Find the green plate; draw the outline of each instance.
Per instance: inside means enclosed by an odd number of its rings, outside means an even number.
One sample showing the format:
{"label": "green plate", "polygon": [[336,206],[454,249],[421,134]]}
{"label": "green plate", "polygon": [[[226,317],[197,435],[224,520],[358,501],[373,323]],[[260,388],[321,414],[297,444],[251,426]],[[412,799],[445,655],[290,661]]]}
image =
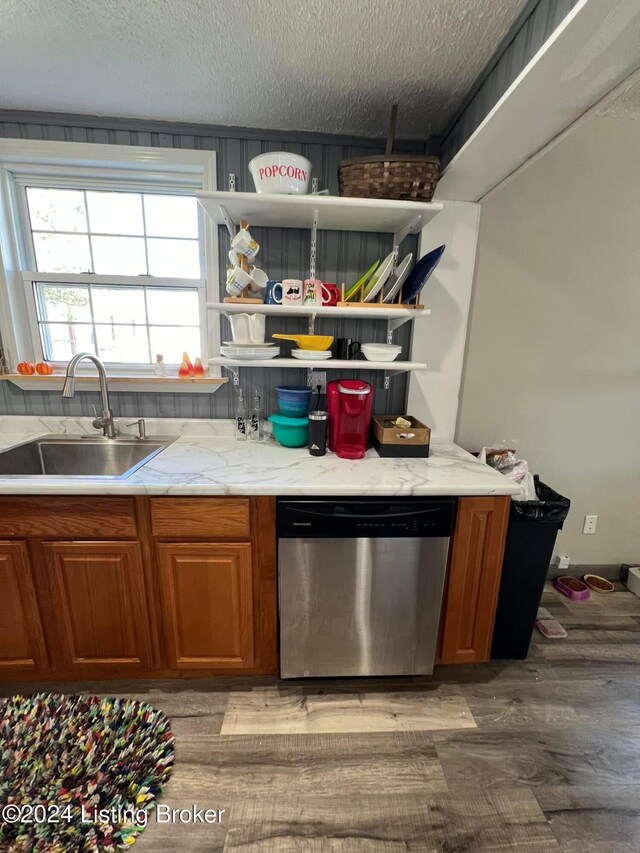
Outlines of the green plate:
{"label": "green plate", "polygon": [[366,285],[369,278],[375,271],[379,267],[380,261],[378,258],[370,267],[347,292],[345,296],[345,301],[351,301],[353,297],[357,294],[362,285]]}

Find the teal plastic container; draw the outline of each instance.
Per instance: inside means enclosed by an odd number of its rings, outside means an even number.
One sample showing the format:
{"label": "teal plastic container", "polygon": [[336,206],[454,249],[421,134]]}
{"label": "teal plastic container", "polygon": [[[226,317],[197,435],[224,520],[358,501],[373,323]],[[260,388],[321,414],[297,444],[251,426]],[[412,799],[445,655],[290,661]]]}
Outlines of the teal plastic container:
{"label": "teal plastic container", "polygon": [[279,414],[270,415],[268,419],[272,424],[274,437],[282,446],[294,448],[306,446],[308,444],[309,430],[309,421],[308,417],[289,417]]}

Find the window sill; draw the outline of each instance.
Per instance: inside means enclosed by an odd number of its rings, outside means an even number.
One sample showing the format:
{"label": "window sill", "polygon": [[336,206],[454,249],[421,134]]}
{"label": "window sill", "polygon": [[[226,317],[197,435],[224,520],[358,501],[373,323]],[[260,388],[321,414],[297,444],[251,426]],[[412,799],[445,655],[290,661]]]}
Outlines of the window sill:
{"label": "window sill", "polygon": [[[229,379],[207,377],[199,379],[191,378],[144,376],[108,376],[109,390],[115,392],[119,391],[165,393],[213,393],[222,385],[227,383]],[[54,374],[46,376],[34,375],[9,374],[0,376],[0,380],[8,381],[25,391],[62,391],[64,380],[64,374]],[[83,376],[77,375],[76,384],[80,390],[95,391],[99,390],[99,380],[94,376]]]}

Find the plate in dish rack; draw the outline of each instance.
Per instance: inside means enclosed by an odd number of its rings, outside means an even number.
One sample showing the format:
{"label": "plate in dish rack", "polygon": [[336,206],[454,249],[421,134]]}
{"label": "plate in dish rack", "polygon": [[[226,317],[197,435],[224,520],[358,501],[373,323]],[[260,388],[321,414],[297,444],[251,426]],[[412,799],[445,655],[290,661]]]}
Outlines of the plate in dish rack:
{"label": "plate in dish rack", "polygon": [[393,250],[383,261],[378,269],[374,273],[371,278],[364,291],[364,302],[372,302],[386,282],[392,271],[395,257]]}
{"label": "plate in dish rack", "polygon": [[403,285],[406,279],[409,274],[413,257],[413,253],[409,253],[400,263],[385,285],[383,301],[387,303],[393,300]]}

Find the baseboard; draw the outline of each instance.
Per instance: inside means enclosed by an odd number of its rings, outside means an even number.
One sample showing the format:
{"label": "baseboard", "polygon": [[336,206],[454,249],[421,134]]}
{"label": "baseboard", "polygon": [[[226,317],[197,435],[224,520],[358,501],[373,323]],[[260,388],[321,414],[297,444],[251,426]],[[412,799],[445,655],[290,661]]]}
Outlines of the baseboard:
{"label": "baseboard", "polygon": [[559,569],[556,563],[549,567],[547,575],[548,580],[564,575],[572,576],[582,578],[584,575],[589,573],[598,575],[612,581],[617,581],[624,580],[622,576],[624,567],[619,564],[573,564],[567,569]]}

